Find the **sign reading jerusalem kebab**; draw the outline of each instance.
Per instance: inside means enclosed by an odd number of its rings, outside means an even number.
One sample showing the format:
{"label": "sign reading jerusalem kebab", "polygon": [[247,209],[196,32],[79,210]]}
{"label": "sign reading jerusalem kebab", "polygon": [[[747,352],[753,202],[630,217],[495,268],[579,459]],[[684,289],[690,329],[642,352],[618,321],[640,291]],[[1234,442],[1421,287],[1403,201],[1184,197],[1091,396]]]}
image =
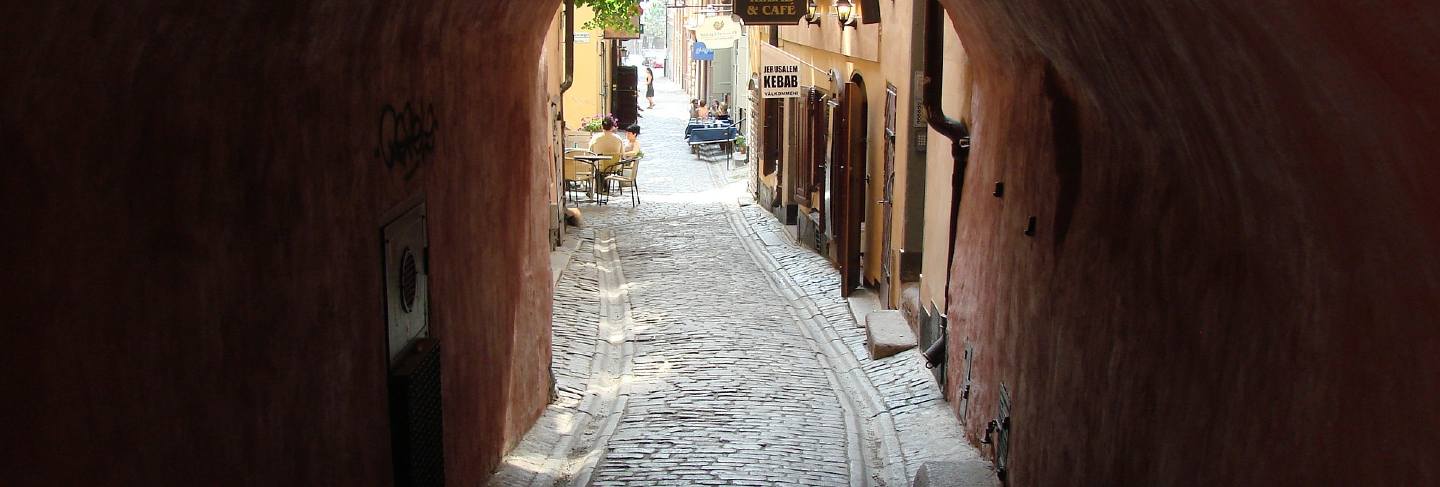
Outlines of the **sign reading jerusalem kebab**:
{"label": "sign reading jerusalem kebab", "polygon": [[800,75],[800,65],[796,63],[767,61],[762,65],[761,82],[762,98],[797,98],[801,96]]}
{"label": "sign reading jerusalem kebab", "polygon": [[807,0],[735,0],[734,11],[746,25],[796,25],[807,10],[808,4]]}

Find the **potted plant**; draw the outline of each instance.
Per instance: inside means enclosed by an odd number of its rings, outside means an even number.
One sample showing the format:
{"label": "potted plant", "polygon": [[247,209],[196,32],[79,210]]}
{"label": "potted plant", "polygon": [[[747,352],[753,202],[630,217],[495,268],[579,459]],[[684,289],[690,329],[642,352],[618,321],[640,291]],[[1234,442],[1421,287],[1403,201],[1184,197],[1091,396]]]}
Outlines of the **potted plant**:
{"label": "potted plant", "polygon": [[747,157],[747,141],[744,135],[740,135],[735,138],[733,143],[734,149],[733,159],[737,161],[744,161]]}
{"label": "potted plant", "polygon": [[581,129],[591,133],[603,131],[602,124],[604,120],[609,119],[615,127],[619,127],[619,122],[617,118],[610,114],[602,114],[591,117],[585,117],[581,119]]}

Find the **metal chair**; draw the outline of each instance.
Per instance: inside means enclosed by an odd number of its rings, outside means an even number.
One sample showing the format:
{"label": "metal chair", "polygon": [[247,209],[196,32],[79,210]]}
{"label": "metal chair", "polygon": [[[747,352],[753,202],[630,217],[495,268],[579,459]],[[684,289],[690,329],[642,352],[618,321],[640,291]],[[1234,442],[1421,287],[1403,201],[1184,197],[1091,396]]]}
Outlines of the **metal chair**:
{"label": "metal chair", "polygon": [[639,200],[638,175],[638,167],[639,163],[642,158],[638,157],[632,159],[628,159],[620,162],[617,166],[618,171],[605,177],[607,188],[615,188],[606,192],[617,192],[624,195],[625,188],[630,188],[630,193],[632,204],[632,208],[638,206]]}
{"label": "metal chair", "polygon": [[599,204],[609,204],[610,189],[607,182],[609,177],[618,174],[623,163],[621,155],[596,154],[602,156],[608,156],[607,159],[596,161],[594,179],[602,183],[595,192],[598,196]]}

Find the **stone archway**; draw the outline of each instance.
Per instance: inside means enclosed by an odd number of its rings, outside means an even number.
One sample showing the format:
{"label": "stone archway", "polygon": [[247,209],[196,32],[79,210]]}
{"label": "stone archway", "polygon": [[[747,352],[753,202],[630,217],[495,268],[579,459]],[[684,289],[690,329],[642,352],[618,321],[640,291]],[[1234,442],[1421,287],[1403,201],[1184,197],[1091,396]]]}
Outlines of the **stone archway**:
{"label": "stone archway", "polygon": [[[1132,1],[1052,2],[1033,0],[1000,3],[942,0],[964,49],[969,81],[947,81],[947,95],[964,99],[973,137],[949,287],[950,351],[975,347],[975,387],[969,399],[969,434],[978,439],[997,414],[1002,384],[1015,398],[1009,468],[1013,485],[1057,485],[1083,478],[1130,484],[1435,484],[1437,470],[1393,460],[1436,454],[1440,427],[1433,414],[1440,388],[1428,387],[1440,360],[1431,350],[1440,333],[1427,324],[1440,314],[1440,265],[1432,251],[1440,242],[1440,193],[1422,189],[1440,182],[1433,165],[1440,155],[1434,91],[1440,72],[1431,52],[1440,6],[1335,4]],[[1328,439],[1358,437],[1370,446],[1358,449]],[[949,384],[963,384],[959,363],[951,362]],[[1192,456],[1199,445],[1217,446],[1203,461]],[[996,181],[1006,183],[1003,198],[990,195]]]}
{"label": "stone archway", "polygon": [[[66,5],[39,3],[9,8],[7,67],[0,137],[10,149],[0,197],[12,223],[30,234],[7,245],[3,267],[29,284],[7,285],[9,336],[28,345],[10,352],[6,392],[27,399],[7,409],[12,441],[33,448],[9,472],[48,484],[214,484],[242,479],[255,484],[376,484],[391,479],[381,230],[387,210],[423,200],[429,244],[430,332],[442,343],[446,474],[455,484],[482,482],[507,446],[518,438],[547,402],[548,312],[544,217],[546,185],[543,96],[535,60],[557,0],[520,7],[506,0],[390,2],[235,2],[186,4],[144,0],[119,4]],[[400,127],[419,137],[378,138],[376,126],[388,106],[400,114],[408,104],[424,123]]]}

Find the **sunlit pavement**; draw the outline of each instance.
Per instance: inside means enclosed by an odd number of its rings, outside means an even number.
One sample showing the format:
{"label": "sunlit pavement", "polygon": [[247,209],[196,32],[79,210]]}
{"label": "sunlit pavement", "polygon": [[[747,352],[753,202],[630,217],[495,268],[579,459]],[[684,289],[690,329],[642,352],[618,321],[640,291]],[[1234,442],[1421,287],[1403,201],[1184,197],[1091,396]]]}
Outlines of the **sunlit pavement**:
{"label": "sunlit pavement", "polygon": [[657,79],[657,107],[643,111],[641,143],[646,156],[638,172],[641,203],[632,208],[628,197],[613,197],[608,205],[580,204],[586,226],[564,250],[566,267],[555,289],[553,353],[558,398],[523,441],[506,459],[492,485],[905,485],[922,460],[974,458],[974,452],[960,444],[958,427],[914,351],[871,362],[863,349],[864,336],[838,292],[838,277],[824,259],[787,241],[775,220],[748,202],[745,165],[726,172],[724,162],[704,162],[692,155],[683,138],[688,99],[669,80]]}

